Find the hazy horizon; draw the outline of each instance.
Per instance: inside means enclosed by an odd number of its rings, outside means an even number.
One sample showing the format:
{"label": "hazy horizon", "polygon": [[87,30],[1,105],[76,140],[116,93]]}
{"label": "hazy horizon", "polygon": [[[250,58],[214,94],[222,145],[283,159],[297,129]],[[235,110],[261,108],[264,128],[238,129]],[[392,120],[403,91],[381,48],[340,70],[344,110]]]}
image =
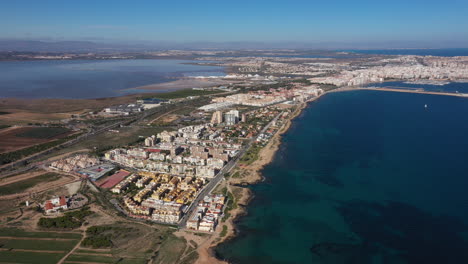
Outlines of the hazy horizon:
{"label": "hazy horizon", "polygon": [[99,44],[156,47],[185,47],[205,45],[217,48],[221,47],[258,48],[350,49],[425,48],[468,48],[468,16],[468,2],[454,0],[446,1],[442,4],[438,1],[410,1],[397,0],[390,3],[378,3],[374,1],[364,0],[350,2],[341,0],[330,2],[291,1],[287,3],[276,1],[238,1],[231,3],[212,1],[193,2],[189,1],[168,2],[162,1],[140,1],[133,3],[126,1],[88,1],[66,2],[54,0],[44,1],[17,1],[3,3],[0,10],[5,26],[0,28],[0,40],[57,42],[68,41],[88,41]]}

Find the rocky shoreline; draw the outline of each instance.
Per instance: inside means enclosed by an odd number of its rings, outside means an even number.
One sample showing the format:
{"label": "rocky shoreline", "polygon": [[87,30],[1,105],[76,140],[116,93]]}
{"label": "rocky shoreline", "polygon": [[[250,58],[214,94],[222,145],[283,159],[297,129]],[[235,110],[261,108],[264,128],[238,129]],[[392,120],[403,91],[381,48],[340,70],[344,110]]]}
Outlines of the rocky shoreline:
{"label": "rocky shoreline", "polygon": [[217,240],[216,238],[219,238],[219,234],[213,236],[211,243],[206,243],[206,245],[199,249],[200,256],[196,263],[200,264],[211,263],[228,263],[217,258],[215,254],[215,249],[218,245],[236,237],[238,232],[236,226],[236,222],[241,217],[247,214],[247,206],[254,197],[254,195],[247,187],[239,187],[255,184],[264,180],[261,170],[270,163],[271,163],[282,142],[282,135],[289,130],[294,119],[301,114],[303,110],[307,107],[308,103],[318,99],[328,93],[326,92],[316,97],[299,105],[290,116],[286,122],[271,139],[266,146],[261,149],[259,154],[259,158],[251,164],[240,169],[247,173],[244,177],[238,178],[230,177],[227,182],[228,188],[241,188],[241,194],[236,203],[237,204],[237,208],[230,211],[231,214],[224,224],[227,226],[227,234],[223,237]]}

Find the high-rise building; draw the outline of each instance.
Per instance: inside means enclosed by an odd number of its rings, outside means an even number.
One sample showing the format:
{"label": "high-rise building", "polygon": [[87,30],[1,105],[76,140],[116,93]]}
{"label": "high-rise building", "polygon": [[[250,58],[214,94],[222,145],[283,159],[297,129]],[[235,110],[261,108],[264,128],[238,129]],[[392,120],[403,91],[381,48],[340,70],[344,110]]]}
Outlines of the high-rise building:
{"label": "high-rise building", "polygon": [[219,124],[223,122],[223,116],[221,111],[215,111],[212,116],[211,121],[212,124]]}
{"label": "high-rise building", "polygon": [[241,122],[246,122],[247,120],[246,114],[244,112],[241,116]]}
{"label": "high-rise building", "polygon": [[152,136],[151,136],[145,139],[144,144],[145,142],[145,146],[150,147],[154,146],[156,142],[156,139],[154,135]]}
{"label": "high-rise building", "polygon": [[236,124],[239,120],[239,111],[236,110],[232,110],[228,112],[224,115],[225,121],[225,123],[228,125],[232,125]]}

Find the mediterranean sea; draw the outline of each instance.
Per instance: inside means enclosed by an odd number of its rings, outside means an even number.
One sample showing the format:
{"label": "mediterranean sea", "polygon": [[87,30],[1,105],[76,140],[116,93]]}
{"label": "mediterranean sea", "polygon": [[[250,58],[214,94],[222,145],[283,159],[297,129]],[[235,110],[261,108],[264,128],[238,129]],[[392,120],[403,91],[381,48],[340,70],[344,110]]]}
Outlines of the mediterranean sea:
{"label": "mediterranean sea", "polygon": [[71,98],[76,99],[120,96],[125,94],[149,91],[123,90],[150,84],[167,82],[179,77],[197,75],[224,75],[224,68],[213,66],[205,66],[186,64],[193,61],[173,60],[159,60],[150,59],[146,60],[84,60],[20,61],[0,61],[0,97],[33,98]]}
{"label": "mediterranean sea", "polygon": [[375,263],[423,263],[427,264],[454,263],[468,263],[468,98],[419,94],[373,91],[353,91],[327,94],[309,105],[293,122],[291,127],[283,136],[283,141],[273,161],[261,171],[266,180],[250,187],[255,195],[248,207],[248,214],[240,218],[237,224],[239,235],[215,248],[217,256],[233,263],[322,263],[331,264],[354,263],[358,264]]}
{"label": "mediterranean sea", "polygon": [[367,87],[384,87],[396,89],[403,89],[410,90],[421,89],[425,91],[434,92],[439,92],[462,93],[468,93],[468,83],[464,82],[449,82],[438,85],[430,84],[405,82],[403,81],[388,81],[386,82],[369,84]]}

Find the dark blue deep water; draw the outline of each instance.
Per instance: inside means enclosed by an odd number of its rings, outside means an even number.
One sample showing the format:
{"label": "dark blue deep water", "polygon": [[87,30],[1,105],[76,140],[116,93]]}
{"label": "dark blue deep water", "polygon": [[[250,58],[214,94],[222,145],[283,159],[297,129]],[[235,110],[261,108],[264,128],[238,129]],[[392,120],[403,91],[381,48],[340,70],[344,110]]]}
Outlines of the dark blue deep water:
{"label": "dark blue deep water", "polygon": [[468,263],[468,98],[373,91],[355,91],[329,94],[310,104],[300,116],[294,120],[291,129],[284,135],[283,142],[273,162],[263,170],[265,181],[251,187],[256,196],[248,207],[248,214],[239,220],[239,236],[217,248],[217,255],[234,263],[324,263],[328,264],[341,263],[363,264],[370,263],[423,263],[427,264],[454,263]]}
{"label": "dark blue deep water", "polygon": [[183,64],[192,61],[170,60],[55,60],[51,61],[0,61],[0,97],[35,98],[93,98],[119,96],[129,93],[144,92],[133,90],[122,90],[150,84],[172,81],[181,76],[212,75],[223,75],[223,67],[205,66]]}

